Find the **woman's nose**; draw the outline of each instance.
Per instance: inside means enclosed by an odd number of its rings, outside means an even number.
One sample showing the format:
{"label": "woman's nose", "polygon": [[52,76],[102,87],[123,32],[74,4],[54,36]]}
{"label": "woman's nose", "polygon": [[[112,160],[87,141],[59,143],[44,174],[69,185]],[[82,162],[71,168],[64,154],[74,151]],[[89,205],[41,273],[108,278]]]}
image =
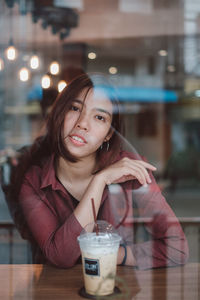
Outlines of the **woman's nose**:
{"label": "woman's nose", "polygon": [[83,130],[87,131],[89,127],[87,117],[84,115],[80,115],[80,116],[76,124],[76,127]]}

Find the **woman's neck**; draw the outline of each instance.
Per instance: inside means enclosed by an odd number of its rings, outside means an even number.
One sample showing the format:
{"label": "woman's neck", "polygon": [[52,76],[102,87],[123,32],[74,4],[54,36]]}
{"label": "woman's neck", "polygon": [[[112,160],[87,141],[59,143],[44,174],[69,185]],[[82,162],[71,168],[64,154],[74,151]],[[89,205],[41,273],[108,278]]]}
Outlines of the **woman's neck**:
{"label": "woman's neck", "polygon": [[90,178],[91,178],[93,172],[94,172],[96,164],[95,160],[87,159],[89,160],[81,160],[77,162],[73,163],[63,159],[65,158],[59,157],[57,163],[56,171],[58,178],[62,178],[66,180],[71,183],[78,180],[87,180]]}

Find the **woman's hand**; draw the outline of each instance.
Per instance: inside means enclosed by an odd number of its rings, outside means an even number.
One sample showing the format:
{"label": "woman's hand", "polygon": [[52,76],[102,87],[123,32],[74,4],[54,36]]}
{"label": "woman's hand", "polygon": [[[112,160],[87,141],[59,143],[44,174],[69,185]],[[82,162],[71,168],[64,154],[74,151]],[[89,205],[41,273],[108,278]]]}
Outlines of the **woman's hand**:
{"label": "woman's hand", "polygon": [[91,203],[91,198],[94,198],[95,202],[95,210],[98,215],[99,209],[105,187],[107,185],[114,183],[122,183],[131,180],[136,179],[143,185],[150,183],[151,181],[150,177],[148,173],[148,170],[154,171],[156,168],[150,164],[141,160],[134,160],[126,157],[107,167],[96,174],[91,180],[82,198],[77,206],[74,211],[74,214],[83,228],[87,224],[93,221],[93,213]]}
{"label": "woman's hand", "polygon": [[123,158],[117,162],[109,166],[98,173],[97,176],[100,176],[107,186],[108,185],[114,183],[121,183],[125,182],[129,180],[137,179],[141,184],[141,185],[145,185],[151,183],[151,180],[149,175],[148,170],[155,171],[156,167],[148,163],[141,160],[135,160],[125,157]]}

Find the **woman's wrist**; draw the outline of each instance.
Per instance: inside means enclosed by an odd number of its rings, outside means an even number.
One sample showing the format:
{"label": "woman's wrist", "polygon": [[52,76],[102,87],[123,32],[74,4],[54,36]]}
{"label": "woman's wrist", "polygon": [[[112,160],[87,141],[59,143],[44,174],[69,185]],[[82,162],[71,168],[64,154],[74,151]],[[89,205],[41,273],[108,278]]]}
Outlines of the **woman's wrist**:
{"label": "woman's wrist", "polygon": [[117,264],[120,265],[124,265],[137,267],[137,263],[135,258],[132,252],[131,247],[125,244],[120,244],[120,245],[118,253]]}
{"label": "woman's wrist", "polygon": [[118,251],[117,263],[118,265],[122,265],[122,262],[124,265],[124,259],[126,255],[126,252],[123,246],[122,247],[121,243]]}
{"label": "woman's wrist", "polygon": [[127,249],[126,244],[123,243],[119,245],[121,246],[119,247],[123,248],[124,252],[124,255],[122,260],[120,264],[120,265],[124,266],[122,265],[125,265],[127,257]]}
{"label": "woman's wrist", "polygon": [[98,184],[102,185],[104,188],[106,185],[105,177],[103,173],[104,172],[100,172],[96,174],[93,179],[98,182]]}

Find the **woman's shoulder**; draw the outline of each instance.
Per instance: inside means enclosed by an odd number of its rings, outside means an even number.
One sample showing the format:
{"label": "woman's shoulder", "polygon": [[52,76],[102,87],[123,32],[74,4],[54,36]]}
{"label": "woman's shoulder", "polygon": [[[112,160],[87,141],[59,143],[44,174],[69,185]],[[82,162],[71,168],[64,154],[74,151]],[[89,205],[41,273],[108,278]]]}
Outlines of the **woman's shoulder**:
{"label": "woman's shoulder", "polygon": [[24,180],[27,181],[32,185],[41,185],[41,183],[44,178],[48,172],[51,164],[52,158],[53,157],[49,156],[47,157],[42,159],[40,163],[30,165],[30,166],[26,172],[24,176]]}
{"label": "woman's shoulder", "polygon": [[42,172],[42,166],[40,165],[33,164],[35,165],[31,165],[26,172],[24,176],[26,179],[30,179],[35,176],[40,177],[40,176]]}

